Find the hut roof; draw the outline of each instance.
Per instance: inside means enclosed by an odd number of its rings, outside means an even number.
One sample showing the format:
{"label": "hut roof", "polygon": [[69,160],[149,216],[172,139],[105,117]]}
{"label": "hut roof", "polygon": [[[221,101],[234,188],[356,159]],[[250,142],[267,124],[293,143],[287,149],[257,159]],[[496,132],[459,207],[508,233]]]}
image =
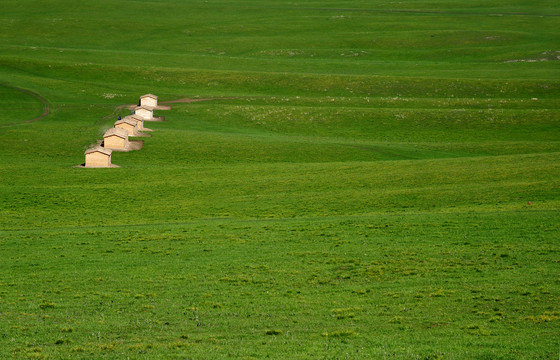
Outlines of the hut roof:
{"label": "hut roof", "polygon": [[150,97],[157,100],[159,98],[155,95],[150,93],[148,94],[142,95],[140,98]]}
{"label": "hut roof", "polygon": [[123,124],[124,123],[128,124],[132,126],[135,126],[137,124],[137,120],[131,119],[126,117],[122,119],[115,122],[115,125]]}
{"label": "hut roof", "polygon": [[133,115],[129,115],[124,118],[125,119],[131,119],[135,121],[143,121],[144,119],[144,118],[138,115],[134,114]]}
{"label": "hut roof", "polygon": [[153,107],[143,106],[137,106],[134,110],[144,109],[149,111],[153,111]]}
{"label": "hut roof", "polygon": [[94,153],[95,152],[99,152],[106,155],[111,155],[112,151],[112,150],[105,148],[101,146],[97,146],[86,150],[85,153],[86,154]]}
{"label": "hut roof", "polygon": [[118,128],[114,128],[114,127],[107,130],[104,135],[104,138],[107,137],[115,135],[116,136],[126,139],[128,138],[128,133],[126,130]]}

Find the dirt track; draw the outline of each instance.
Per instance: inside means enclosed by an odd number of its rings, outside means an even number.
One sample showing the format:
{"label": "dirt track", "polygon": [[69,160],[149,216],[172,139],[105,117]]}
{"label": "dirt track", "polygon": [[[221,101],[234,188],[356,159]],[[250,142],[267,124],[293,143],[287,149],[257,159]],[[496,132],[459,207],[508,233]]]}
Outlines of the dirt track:
{"label": "dirt track", "polygon": [[163,104],[182,103],[189,103],[205,101],[219,100],[223,100],[234,99],[233,97],[228,97],[226,98],[193,98],[195,99],[189,98],[185,98],[174,100],[160,102]]}
{"label": "dirt track", "polygon": [[12,126],[24,123],[29,123],[37,121],[50,114],[50,109],[47,100],[37,93],[33,92],[33,91],[10,85],[4,83],[0,83],[0,86],[13,89],[27,94],[32,96],[41,101],[43,105],[43,111],[41,115],[32,119],[27,120],[22,122],[12,123],[0,125],[1,127],[5,127]]}
{"label": "dirt track", "polygon": [[[47,100],[37,93],[23,88],[17,87],[3,83],[0,83],[0,86],[13,89],[30,95],[36,98],[42,102],[43,106],[43,111],[41,115],[32,119],[27,120],[20,122],[5,124],[0,125],[0,127],[7,127],[21,124],[26,123],[31,123],[39,120],[50,114],[50,108]],[[174,100],[161,102],[162,104],[183,103],[191,103],[196,102],[216,100],[227,99],[234,99],[232,98],[197,98],[193,99],[189,98],[182,98]],[[113,113],[105,117],[104,120],[115,116],[121,109],[126,108],[133,108],[137,105],[124,104],[126,105],[120,105],[116,107]]]}
{"label": "dirt track", "polygon": [[[175,100],[163,101],[158,104],[190,103],[217,100],[225,100],[236,99],[233,97],[216,97],[214,98],[181,98]],[[112,113],[104,117],[103,120],[110,119],[116,117],[119,111],[126,108],[132,110],[139,105],[135,104],[123,104],[125,105],[120,105],[116,107]],[[159,105],[154,110],[168,110],[172,108],[169,106],[165,106]]]}

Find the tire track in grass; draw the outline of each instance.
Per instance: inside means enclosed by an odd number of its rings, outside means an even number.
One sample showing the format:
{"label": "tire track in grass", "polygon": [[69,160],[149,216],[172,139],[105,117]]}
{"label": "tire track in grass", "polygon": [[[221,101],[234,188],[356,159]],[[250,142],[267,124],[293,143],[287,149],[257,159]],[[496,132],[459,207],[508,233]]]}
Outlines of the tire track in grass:
{"label": "tire track in grass", "polygon": [[226,100],[237,99],[234,97],[215,97],[211,98],[184,98],[173,100],[160,102],[163,104],[184,103],[189,103],[206,101],[219,100]]}
{"label": "tire track in grass", "polygon": [[433,15],[471,16],[495,16],[499,17],[504,16],[517,16],[540,17],[559,17],[560,14],[556,13],[521,12],[484,12],[462,11],[429,10],[429,9],[424,10],[418,9],[383,9],[361,8],[339,8],[317,7],[297,7],[292,6],[288,7],[273,7],[279,9],[301,10],[320,11],[356,12],[381,13],[383,14],[390,13],[420,15],[424,14]]}
{"label": "tire track in grass", "polygon": [[43,105],[43,111],[41,115],[37,117],[21,122],[18,122],[0,125],[0,127],[6,127],[24,124],[25,123],[30,123],[35,122],[45,117],[50,114],[50,109],[48,101],[43,97],[39,94],[33,91],[26,89],[14,86],[4,83],[0,83],[0,86],[11,89],[30,95],[35,98],[39,100]]}
{"label": "tire track in grass", "polygon": [[[205,101],[220,100],[226,100],[237,99],[234,97],[214,97],[212,98],[182,98],[174,100],[164,101],[160,102],[162,104],[188,103],[201,102]],[[103,120],[106,120],[115,117],[120,111],[124,109],[128,109],[132,110],[139,105],[135,104],[126,104],[117,106],[111,114],[104,117]],[[155,110],[158,110],[157,106]],[[164,109],[168,111],[170,109]],[[159,110],[163,110],[163,109],[159,109]]]}
{"label": "tire track in grass", "polygon": [[123,230],[128,230],[157,227],[161,227],[170,228],[197,225],[231,223],[245,223],[250,224],[271,222],[272,223],[289,223],[301,221],[309,221],[322,220],[337,221],[343,219],[364,219],[373,218],[381,216],[392,219],[401,219],[408,216],[412,217],[423,216],[436,216],[449,215],[464,216],[465,214],[488,215],[503,215],[504,213],[519,212],[530,214],[549,215],[554,216],[558,211],[554,209],[524,209],[518,210],[514,209],[492,210],[487,210],[483,209],[474,211],[464,208],[458,209],[449,209],[429,212],[427,211],[413,211],[406,213],[390,213],[381,211],[372,213],[343,215],[326,215],[306,216],[290,218],[242,218],[220,217],[196,218],[189,220],[175,222],[133,223],[123,223],[92,225],[85,227],[81,225],[62,225],[46,227],[44,226],[38,227],[4,228],[0,229],[0,234],[10,234],[24,232],[34,232],[57,231],[73,232],[77,233],[95,230],[105,231],[118,229]]}

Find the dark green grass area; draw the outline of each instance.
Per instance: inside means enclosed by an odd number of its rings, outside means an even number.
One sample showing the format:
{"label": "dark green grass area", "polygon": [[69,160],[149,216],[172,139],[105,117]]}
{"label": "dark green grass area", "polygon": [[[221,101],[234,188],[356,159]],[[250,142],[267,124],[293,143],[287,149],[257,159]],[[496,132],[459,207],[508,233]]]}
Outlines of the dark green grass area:
{"label": "dark green grass area", "polygon": [[[2,185],[2,200],[6,204],[2,211],[2,226],[8,229],[69,226],[168,223],[182,222],[191,219],[218,218],[250,219],[269,218],[284,218],[394,213],[425,211],[443,213],[498,210],[518,211],[525,208],[530,200],[534,203],[532,207],[544,210],[554,209],[558,204],[559,179],[558,154],[490,157],[467,160],[462,159],[415,161],[351,162],[296,164],[235,164],[234,160],[228,165],[210,163],[205,166],[184,163],[166,166],[162,158],[153,158],[150,166],[136,166],[123,160],[131,154],[117,154],[114,159],[127,169],[113,170],[53,169],[41,172],[41,179],[33,179],[34,167],[18,167],[19,173],[11,175],[11,181]],[[139,162],[141,153],[149,153],[150,149],[144,149],[126,160]],[[123,177],[131,180],[124,183]]]}
{"label": "dark green grass area", "polygon": [[[383,5],[373,5],[368,1],[352,1],[345,5],[338,2],[322,3],[305,1],[298,4],[287,4],[282,1],[249,2],[237,1],[225,3],[221,1],[101,2],[67,6],[64,2],[32,12],[28,3],[10,1],[6,6],[0,27],[3,67],[25,68],[21,61],[44,62],[55,67],[60,62],[72,67],[67,75],[75,75],[98,65],[124,65],[123,71],[153,70],[164,74],[172,69],[181,69],[299,73],[385,75],[455,78],[526,78],[549,79],[551,72],[558,74],[558,67],[554,65],[558,53],[556,32],[558,20],[557,8],[553,2],[542,2],[538,5],[499,2],[491,6],[481,3],[453,2],[446,1]],[[93,14],[107,8],[102,15],[94,20],[85,17],[86,13]],[[109,79],[99,79],[106,83],[117,75],[108,73]],[[410,12],[399,12],[411,5]],[[143,80],[141,75],[133,81]],[[364,11],[347,11],[360,8]]]}
{"label": "dark green grass area", "polygon": [[16,124],[20,124],[26,121],[32,120],[40,116],[43,111],[43,104],[37,97],[23,89],[19,89],[4,85],[0,83],[0,104],[5,111],[0,120],[0,127]]}
{"label": "dark green grass area", "polygon": [[[170,225],[96,226],[85,228],[3,232],[4,246],[19,248],[8,254],[3,266],[8,275],[2,279],[3,333],[9,335],[10,349],[15,357],[62,354],[75,358],[119,357],[123,352],[132,357],[177,356],[225,358],[237,357],[307,358],[347,356],[355,358],[410,358],[436,356],[451,358],[490,357],[547,357],[556,345],[555,333],[559,314],[555,301],[558,297],[556,225],[557,212],[527,209],[514,212],[354,216],[252,221],[230,220],[202,220]],[[507,344],[506,349],[494,344]]]}
{"label": "dark green grass area", "polygon": [[[560,325],[559,208],[560,194],[560,50],[558,46],[560,9],[554,1],[415,1],[374,3],[360,0],[252,1],[193,0],[57,2],[9,1],[3,2],[0,20],[0,140],[0,359],[538,359],[558,357]],[[141,150],[111,155],[116,169],[80,169],[85,150],[100,139],[107,128],[146,92],[158,95],[160,102],[188,98],[202,101],[172,104],[171,111],[155,111],[167,121],[144,123],[153,130]],[[29,124],[45,110],[41,98],[48,103],[49,115]]]}

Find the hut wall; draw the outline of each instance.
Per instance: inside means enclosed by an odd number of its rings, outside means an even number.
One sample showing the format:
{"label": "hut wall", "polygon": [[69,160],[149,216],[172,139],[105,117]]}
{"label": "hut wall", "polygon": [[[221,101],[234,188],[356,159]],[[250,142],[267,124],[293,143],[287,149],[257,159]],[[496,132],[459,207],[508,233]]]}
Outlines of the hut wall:
{"label": "hut wall", "polygon": [[135,112],[135,114],[141,116],[143,119],[148,120],[153,118],[153,111],[152,111],[145,109],[137,109]]}
{"label": "hut wall", "polygon": [[157,105],[157,100],[151,97],[144,97],[140,99],[140,104],[141,106],[145,106],[156,107]]}
{"label": "hut wall", "polygon": [[127,146],[128,140],[117,136],[112,135],[104,138],[104,147],[106,148],[119,149],[125,149]]}
{"label": "hut wall", "polygon": [[122,124],[115,125],[116,128],[120,128],[126,130],[128,133],[128,135],[134,135],[136,132],[136,127],[133,126],[129,124],[124,123]]}
{"label": "hut wall", "polygon": [[101,154],[103,153],[97,152],[92,152],[94,153],[86,154],[85,157],[85,166],[88,167],[110,167],[111,163],[111,155]]}

